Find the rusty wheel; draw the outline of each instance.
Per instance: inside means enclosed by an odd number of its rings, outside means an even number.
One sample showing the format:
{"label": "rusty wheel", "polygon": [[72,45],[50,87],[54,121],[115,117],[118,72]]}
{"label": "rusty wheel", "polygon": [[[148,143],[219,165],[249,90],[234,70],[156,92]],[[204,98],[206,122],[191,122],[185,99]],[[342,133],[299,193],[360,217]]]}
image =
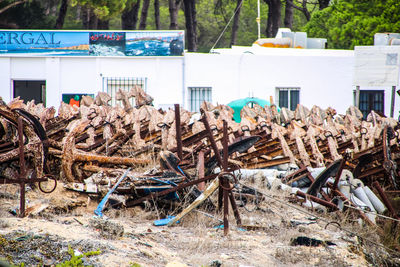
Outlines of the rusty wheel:
{"label": "rusty wheel", "polygon": [[45,132],[41,124],[34,116],[23,110],[17,109],[12,110],[6,106],[0,106],[0,118],[2,121],[2,132],[8,133],[7,139],[11,141],[5,144],[9,144],[9,145],[1,156],[0,162],[8,162],[19,159],[19,144],[12,141],[16,138],[17,132],[18,119],[22,119],[23,123],[23,141],[25,149],[25,158],[28,153],[36,173],[36,177],[43,177],[43,170],[48,148],[47,137]]}
{"label": "rusty wheel", "polygon": [[43,181],[38,183],[40,191],[41,191],[44,193],[51,193],[56,189],[57,185],[57,181],[55,177],[52,175],[48,174],[43,178],[47,178],[47,181]]}

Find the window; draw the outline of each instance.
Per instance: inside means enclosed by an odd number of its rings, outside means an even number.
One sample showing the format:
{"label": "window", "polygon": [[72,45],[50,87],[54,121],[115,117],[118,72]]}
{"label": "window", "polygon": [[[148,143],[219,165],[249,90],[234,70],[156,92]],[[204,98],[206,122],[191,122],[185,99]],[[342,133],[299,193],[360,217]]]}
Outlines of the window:
{"label": "window", "polygon": [[[364,114],[363,115],[365,119],[369,113],[373,110],[379,113],[384,114],[384,90],[360,90],[359,107],[360,111]],[[355,91],[354,94],[355,96]]]}
{"label": "window", "polygon": [[[128,91],[133,88],[134,85],[138,85],[142,87],[142,88],[146,93],[147,89],[147,78],[124,77],[103,77],[103,92],[107,92],[111,97],[111,105],[114,106],[118,103],[118,104],[122,106],[122,105],[121,101],[117,101],[115,97],[118,90],[121,89],[125,91]],[[131,98],[131,105],[135,107],[134,99],[135,98]]]}
{"label": "window", "polygon": [[279,107],[284,107],[294,111],[297,107],[297,104],[299,104],[300,90],[300,88],[296,87],[294,88],[278,87],[276,88],[278,97]]}
{"label": "window", "polygon": [[190,100],[189,98],[190,104],[190,111],[193,112],[199,112],[200,110],[201,105],[204,101],[208,102],[212,102],[212,88],[210,87],[189,87],[190,95]]}
{"label": "window", "polygon": [[15,98],[19,96],[26,104],[29,101],[34,100],[35,104],[42,103],[46,106],[46,89],[45,91],[46,85],[46,81],[39,81],[19,80],[14,80],[13,83],[13,97]]}

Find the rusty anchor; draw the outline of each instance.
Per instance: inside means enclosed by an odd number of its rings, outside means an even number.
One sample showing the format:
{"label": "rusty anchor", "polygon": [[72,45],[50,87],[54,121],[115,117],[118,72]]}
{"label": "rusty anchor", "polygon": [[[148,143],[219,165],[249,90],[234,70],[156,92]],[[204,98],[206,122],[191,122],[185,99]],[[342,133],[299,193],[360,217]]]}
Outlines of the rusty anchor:
{"label": "rusty anchor", "polygon": [[139,159],[120,157],[114,157],[103,156],[91,153],[80,151],[75,148],[75,136],[79,133],[83,132],[88,125],[90,121],[84,120],[79,123],[65,138],[63,146],[62,155],[62,168],[65,178],[70,182],[77,180],[81,181],[83,179],[79,175],[76,180],[73,173],[73,166],[75,162],[87,162],[103,164],[109,164],[134,166],[140,164],[147,164],[151,161],[147,159]]}

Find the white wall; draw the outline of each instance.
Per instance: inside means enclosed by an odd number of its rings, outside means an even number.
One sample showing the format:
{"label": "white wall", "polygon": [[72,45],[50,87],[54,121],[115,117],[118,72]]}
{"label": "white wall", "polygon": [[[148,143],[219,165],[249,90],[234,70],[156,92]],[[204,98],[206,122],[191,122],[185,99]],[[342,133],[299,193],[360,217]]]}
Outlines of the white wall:
{"label": "white wall", "polygon": [[265,55],[256,55],[248,53],[242,54],[210,54],[206,55],[196,54],[186,54],[186,86],[211,86],[213,91],[213,103],[226,104],[235,99],[251,96],[267,99],[272,95],[276,99],[275,87],[300,87],[300,103],[310,108],[314,105],[318,105],[323,108],[330,106],[342,113],[353,103],[353,85],[352,87],[354,57],[352,51],[344,54],[341,50],[336,57],[330,54],[324,57],[322,53],[314,54],[307,51],[307,56],[303,54],[296,54],[291,50],[289,55],[282,54],[281,49],[280,53]]}
{"label": "white wall", "polygon": [[11,63],[11,59],[6,57],[1,58],[0,56],[0,95],[3,99],[4,101],[8,103],[12,97],[11,75],[11,66],[10,68]]}
{"label": "white wall", "polygon": [[[213,103],[226,104],[235,99],[251,96],[267,99],[272,95],[276,101],[276,87],[300,87],[300,103],[309,108],[315,105],[325,108],[330,106],[334,108],[340,113],[344,113],[349,106],[353,104],[353,83],[354,51],[332,50],[283,49],[273,48],[263,50],[254,54],[248,53],[212,54],[186,53],[184,57],[146,57],[140,58],[118,57],[43,57],[29,58],[0,56],[0,94],[6,102],[12,101],[12,80],[46,80],[46,105],[58,108],[63,93],[81,93],[96,94],[103,89],[102,77],[138,77],[147,78],[147,92],[154,97],[154,103],[156,107],[166,107],[178,103],[189,109],[188,102],[189,98],[188,87],[212,87],[212,95]],[[385,88],[385,114],[389,115],[390,106],[391,88]],[[396,93],[396,106],[394,114],[397,118],[400,108],[400,98]]]}
{"label": "white wall", "polygon": [[159,57],[139,58],[115,57],[111,58],[107,57],[37,57],[33,58],[15,57],[0,57],[0,94],[7,103],[13,99],[12,87],[12,80],[46,80],[46,105],[58,108],[62,99],[62,94],[79,93],[96,94],[103,89],[102,77],[134,77],[147,78],[147,92],[155,98],[154,105],[165,104],[171,105],[175,103],[183,103],[182,91],[183,83],[183,57]]}

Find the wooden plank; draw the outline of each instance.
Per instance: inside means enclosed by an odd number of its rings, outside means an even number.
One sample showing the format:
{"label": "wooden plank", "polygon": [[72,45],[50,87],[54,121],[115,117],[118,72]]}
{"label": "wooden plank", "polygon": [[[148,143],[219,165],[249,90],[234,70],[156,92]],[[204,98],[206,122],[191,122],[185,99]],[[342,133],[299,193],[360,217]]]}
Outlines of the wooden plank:
{"label": "wooden plank", "polygon": [[168,223],[168,226],[172,226],[173,224],[181,219],[186,215],[192,210],[197,207],[209,197],[219,186],[219,178],[217,177],[212,181],[204,192],[198,197],[187,207],[178,215],[172,220]]}

